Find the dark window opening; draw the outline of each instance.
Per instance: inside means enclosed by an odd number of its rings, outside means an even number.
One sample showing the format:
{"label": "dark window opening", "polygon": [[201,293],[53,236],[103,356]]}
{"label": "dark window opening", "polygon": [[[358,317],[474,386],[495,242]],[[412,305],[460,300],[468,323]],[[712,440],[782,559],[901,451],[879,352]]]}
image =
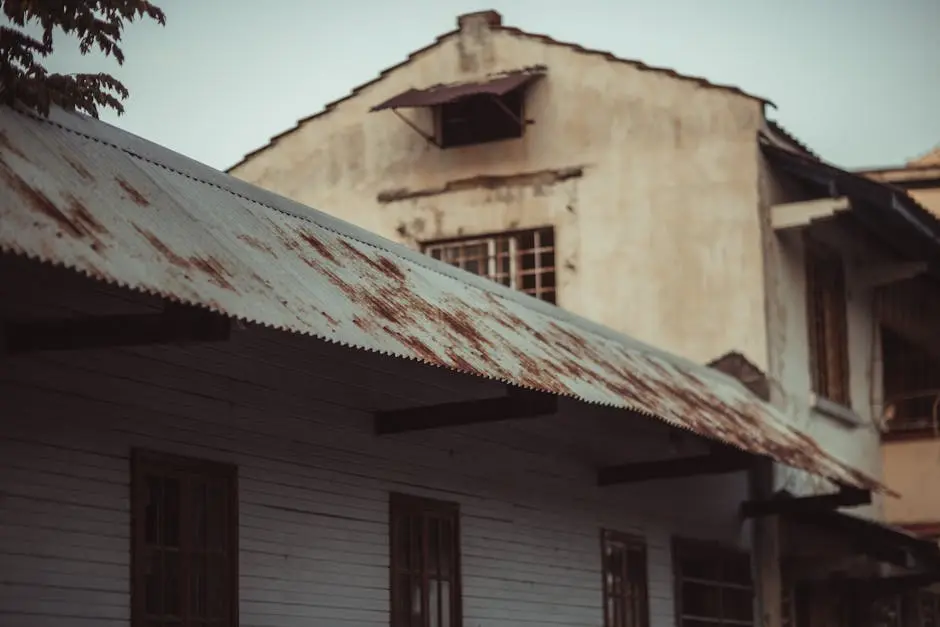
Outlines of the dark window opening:
{"label": "dark window opening", "polygon": [[233,466],[135,451],[132,468],[132,623],[134,627],[234,627],[237,623],[237,564],[238,556],[236,470]]}
{"label": "dark window opening", "polygon": [[459,553],[459,510],[456,504],[393,494],[390,503],[391,627],[460,627],[462,621]]}
{"label": "dark window opening", "polygon": [[436,110],[438,137],[438,142],[441,148],[457,147],[523,137],[524,128],[524,113],[525,87],[520,87],[502,96],[483,94],[474,95],[441,105]]}
{"label": "dark window opening", "polygon": [[847,407],[851,404],[849,381],[848,330],[845,280],[843,262],[839,253],[814,242],[807,242],[805,259],[806,269],[809,340],[813,392],[831,401]]}
{"label": "dark window opening", "polygon": [[886,328],[881,327],[883,384],[886,412],[885,439],[909,437],[940,437],[940,361],[927,351]]}
{"label": "dark window opening", "polygon": [[602,534],[602,560],[605,627],[649,627],[649,620],[647,566],[646,546],[642,539],[620,533],[604,530]]}
{"label": "dark window opening", "polygon": [[712,544],[684,541],[677,541],[674,545],[675,580],[678,620],[678,627],[716,627],[720,625],[732,625],[738,627],[752,627],[755,623],[753,608],[754,596],[750,560],[747,553],[724,548]]}
{"label": "dark window opening", "polygon": [[509,287],[519,290],[550,303],[556,304],[555,231],[550,227],[533,230],[426,243],[422,245],[423,253],[477,275],[483,276]]}

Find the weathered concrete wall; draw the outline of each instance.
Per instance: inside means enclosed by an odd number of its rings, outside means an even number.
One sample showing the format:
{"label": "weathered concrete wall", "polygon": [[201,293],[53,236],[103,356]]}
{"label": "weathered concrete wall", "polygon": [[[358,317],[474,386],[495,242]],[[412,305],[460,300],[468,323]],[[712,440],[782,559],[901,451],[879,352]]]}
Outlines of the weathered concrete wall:
{"label": "weathered concrete wall", "polygon": [[[808,329],[803,232],[774,233],[768,223],[764,229],[769,359],[768,373],[772,399],[791,419],[836,456],[876,476],[881,476],[880,437],[876,417],[880,415],[880,396],[874,392],[881,389],[881,374],[875,366],[876,347],[880,342],[875,321],[872,291],[863,284],[859,269],[873,252],[857,239],[839,230],[832,224],[811,226],[812,234],[842,253],[846,276],[846,285],[851,409],[856,415],[858,424],[850,425],[813,408]],[[764,216],[769,216],[769,209],[773,204],[803,200],[809,198],[798,183],[779,173],[774,173],[765,165],[762,180]],[[824,482],[799,471],[782,469],[778,476],[779,487],[799,492],[832,491]],[[881,504],[877,501],[869,513],[877,516]]]}
{"label": "weathered concrete wall", "polygon": [[[763,119],[761,102],[724,90],[704,88],[697,83],[505,30],[470,29],[468,33],[454,34],[299,128],[232,171],[235,175],[414,247],[421,241],[549,225],[556,227],[559,304],[598,322],[701,362],[736,348],[761,367],[766,365],[763,281],[759,229],[755,136]],[[548,76],[534,85],[527,101],[527,117],[533,121],[522,139],[444,150],[430,144],[389,110],[370,114],[369,108],[411,87],[478,79],[488,74],[541,64],[548,67]],[[422,129],[433,129],[429,110],[401,111]],[[397,200],[377,200],[391,191]],[[496,184],[483,177],[504,177]]]}

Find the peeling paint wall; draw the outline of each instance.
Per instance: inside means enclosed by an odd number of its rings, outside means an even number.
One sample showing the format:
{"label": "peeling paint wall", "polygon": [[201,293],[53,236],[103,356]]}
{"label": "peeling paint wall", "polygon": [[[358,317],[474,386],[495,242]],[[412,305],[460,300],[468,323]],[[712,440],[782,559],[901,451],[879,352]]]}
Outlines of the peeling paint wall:
{"label": "peeling paint wall", "polygon": [[[880,438],[876,417],[880,416],[881,375],[876,366],[876,347],[880,344],[875,317],[872,290],[864,285],[859,271],[865,261],[873,257],[873,250],[863,242],[831,224],[812,225],[812,236],[842,252],[846,281],[851,409],[857,415],[858,424],[852,425],[812,408],[812,396],[804,256],[803,232],[774,233],[769,224],[769,207],[775,204],[809,199],[798,183],[782,174],[772,172],[765,162],[762,176],[766,280],[769,360],[768,374],[772,402],[782,408],[796,426],[803,429],[834,455],[878,477],[882,476],[879,448]],[[778,487],[801,493],[831,492],[832,488],[826,481],[797,470],[781,469],[777,477]],[[876,494],[872,507],[853,510],[880,517],[881,503]]]}
{"label": "peeling paint wall", "polygon": [[[451,36],[299,128],[232,171],[237,176],[416,248],[423,241],[552,225],[556,231],[559,305],[593,320],[703,363],[736,348],[762,369],[767,363],[755,137],[763,119],[761,102],[617,61],[505,31],[490,31],[480,22]],[[522,139],[444,150],[430,144],[391,111],[370,113],[369,108],[409,88],[484,78],[488,74],[545,64],[548,76],[532,85],[525,116],[533,121]],[[430,111],[401,110],[417,128],[433,129]]]}

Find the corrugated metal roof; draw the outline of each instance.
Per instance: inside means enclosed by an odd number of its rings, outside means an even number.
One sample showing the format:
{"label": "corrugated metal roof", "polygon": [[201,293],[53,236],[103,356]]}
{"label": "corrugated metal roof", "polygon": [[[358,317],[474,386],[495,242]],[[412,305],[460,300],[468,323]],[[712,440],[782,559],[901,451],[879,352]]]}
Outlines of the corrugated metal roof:
{"label": "corrugated metal roof", "polygon": [[542,302],[434,260],[331,217],[245,183],[104,123],[56,111],[51,121],[43,121],[0,107],[0,250],[71,268],[96,278],[260,324],[595,403],[642,412],[698,434],[849,485],[882,490],[877,481],[828,454],[817,442],[787,425],[784,417],[727,375],[662,352]]}
{"label": "corrugated metal roof", "polygon": [[496,96],[502,96],[539,78],[544,75],[544,71],[534,71],[522,70],[494,77],[481,81],[438,85],[424,89],[409,89],[372,108],[372,112],[386,109],[406,107],[426,107],[450,103],[471,96],[484,94]]}

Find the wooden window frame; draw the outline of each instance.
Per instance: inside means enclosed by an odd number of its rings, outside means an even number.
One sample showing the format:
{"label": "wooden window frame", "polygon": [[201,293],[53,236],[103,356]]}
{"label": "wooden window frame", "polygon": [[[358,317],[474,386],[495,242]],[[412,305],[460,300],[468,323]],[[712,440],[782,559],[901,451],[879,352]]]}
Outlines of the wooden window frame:
{"label": "wooden window frame", "polygon": [[806,285],[807,324],[812,392],[846,408],[851,408],[851,379],[850,374],[848,306],[844,260],[839,252],[807,237],[804,241],[804,258]]}
{"label": "wooden window frame", "polygon": [[[423,615],[424,622],[413,626],[412,621],[399,618],[399,599],[402,594],[410,594],[411,590],[401,590],[399,576],[404,574],[400,565],[403,560],[397,540],[402,516],[418,515],[422,521],[421,552],[422,599],[427,602],[429,591],[427,559],[427,533],[425,524],[428,519],[438,518],[447,520],[451,526],[452,541],[449,612],[451,617],[449,627],[463,627],[461,555],[460,507],[457,503],[420,497],[399,493],[391,493],[389,500],[390,596],[390,607],[389,620],[391,627],[427,627],[430,623],[430,617],[427,613]],[[438,611],[442,611],[439,598]]]}
{"label": "wooden window frame", "polygon": [[[672,544],[672,556],[674,587],[675,627],[684,627],[686,619],[697,623],[707,623],[729,627],[758,627],[759,619],[754,610],[753,601],[757,591],[751,567],[750,555],[747,551],[716,542],[678,538],[674,538]],[[731,619],[723,614],[717,617],[697,616],[686,616],[683,611],[683,584],[687,581],[720,589],[750,590],[752,602],[752,614],[750,622],[737,619]],[[748,563],[749,584],[730,582],[723,577],[717,580],[684,577],[680,561],[687,556],[709,557],[719,560],[746,559]]]}
{"label": "wooden window frame", "polygon": [[[224,481],[227,492],[226,506],[224,550],[229,557],[225,574],[223,589],[226,616],[223,623],[216,622],[212,627],[236,627],[239,623],[239,560],[238,475],[236,466],[218,462],[155,452],[147,450],[133,449],[131,455],[131,627],[148,627],[149,623],[160,620],[148,617],[146,610],[146,562],[143,558],[148,550],[145,533],[147,499],[146,494],[146,478],[151,476],[168,477],[178,477],[184,484],[187,478],[198,477],[208,477]],[[184,495],[188,489],[181,487],[180,558],[180,591],[181,617],[177,627],[189,627],[193,620],[188,615],[189,602],[187,593],[188,569],[184,566],[182,557],[188,549],[188,541],[183,539],[190,533],[185,517]]]}
{"label": "wooden window frame", "polygon": [[[530,229],[508,231],[455,238],[428,241],[421,243],[421,252],[431,257],[547,302],[557,304],[558,287],[557,242],[554,226],[543,226]],[[472,246],[486,246],[485,256],[465,256],[461,249]],[[474,261],[485,267],[484,273],[467,269],[466,261]],[[532,247],[520,248],[520,239],[532,237]],[[532,260],[533,268],[523,268],[523,260],[530,255]],[[457,259],[450,261],[446,258],[447,252],[456,250]],[[532,277],[534,285],[526,288],[525,277]],[[543,256],[550,256],[549,263],[543,266]]]}
{"label": "wooden window frame", "polygon": [[[650,627],[649,594],[648,557],[646,542],[642,537],[602,528],[601,533],[601,564],[604,616],[604,627]],[[638,620],[638,624],[628,624],[626,617],[621,614],[619,622],[616,612],[612,616],[610,600],[613,593],[608,582],[609,567],[607,552],[607,547],[613,543],[625,546],[625,552],[633,551],[641,554],[642,572],[638,581],[632,583],[630,573],[626,572],[626,559],[623,570],[620,574],[623,581],[622,585],[636,585],[636,597],[641,605],[640,609],[633,608]],[[623,593],[625,605],[627,598],[626,589]]]}

